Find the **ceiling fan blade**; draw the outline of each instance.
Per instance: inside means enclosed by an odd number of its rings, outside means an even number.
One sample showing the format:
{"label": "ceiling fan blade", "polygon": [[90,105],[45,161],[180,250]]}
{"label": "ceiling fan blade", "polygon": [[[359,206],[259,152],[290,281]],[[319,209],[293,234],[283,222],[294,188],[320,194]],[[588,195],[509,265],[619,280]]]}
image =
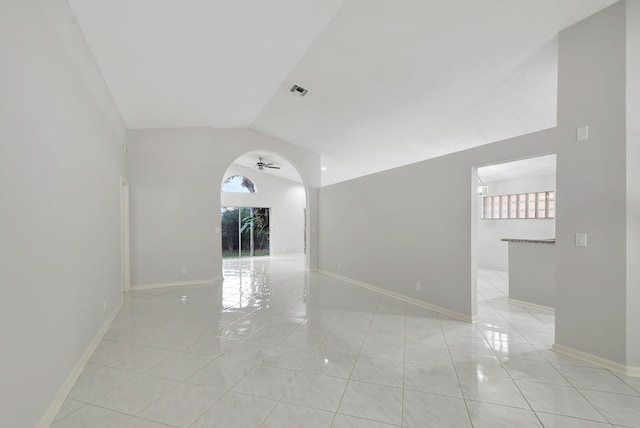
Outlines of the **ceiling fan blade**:
{"label": "ceiling fan blade", "polygon": [[275,165],[274,163],[268,162],[263,162],[263,158],[259,156],[259,160],[256,164],[258,170],[264,170],[264,168],[276,169],[280,169],[280,167]]}

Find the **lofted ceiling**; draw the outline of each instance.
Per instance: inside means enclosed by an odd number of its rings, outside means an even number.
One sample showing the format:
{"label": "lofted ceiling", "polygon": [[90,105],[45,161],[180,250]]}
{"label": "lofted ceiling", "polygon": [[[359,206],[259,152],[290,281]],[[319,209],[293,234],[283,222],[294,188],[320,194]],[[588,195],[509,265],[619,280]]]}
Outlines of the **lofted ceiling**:
{"label": "lofted ceiling", "polygon": [[[319,153],[325,168],[321,182],[325,185],[555,126],[557,83],[557,32],[615,2],[611,0],[321,0],[68,0],[127,126],[131,129],[200,126],[219,128],[246,127]],[[293,83],[309,90],[304,98],[288,91]]]}
{"label": "lofted ceiling", "polygon": [[283,79],[299,61],[345,0],[67,0],[92,51],[127,126],[132,129],[204,126],[219,128],[248,127],[278,89]]}

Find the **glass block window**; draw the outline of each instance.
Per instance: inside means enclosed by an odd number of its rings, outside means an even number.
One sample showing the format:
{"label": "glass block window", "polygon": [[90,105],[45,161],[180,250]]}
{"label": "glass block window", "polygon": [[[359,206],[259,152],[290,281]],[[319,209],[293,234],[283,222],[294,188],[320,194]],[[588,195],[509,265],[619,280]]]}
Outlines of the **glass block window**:
{"label": "glass block window", "polygon": [[545,192],[538,192],[519,194],[488,196],[482,197],[482,219],[544,219],[555,218],[555,191],[547,191]]}

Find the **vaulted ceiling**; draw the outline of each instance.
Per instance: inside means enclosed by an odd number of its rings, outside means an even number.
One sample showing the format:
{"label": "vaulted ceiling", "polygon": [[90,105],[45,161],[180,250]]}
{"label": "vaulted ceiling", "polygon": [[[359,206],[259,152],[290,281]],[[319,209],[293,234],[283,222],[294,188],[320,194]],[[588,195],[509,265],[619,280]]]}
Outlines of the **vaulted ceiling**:
{"label": "vaulted ceiling", "polygon": [[[322,154],[324,185],[554,126],[556,122],[557,58],[557,32],[615,2],[611,0],[159,0],[68,0],[127,126],[131,129],[200,126],[219,128],[246,127]],[[294,83],[310,91],[304,98],[288,91]]]}

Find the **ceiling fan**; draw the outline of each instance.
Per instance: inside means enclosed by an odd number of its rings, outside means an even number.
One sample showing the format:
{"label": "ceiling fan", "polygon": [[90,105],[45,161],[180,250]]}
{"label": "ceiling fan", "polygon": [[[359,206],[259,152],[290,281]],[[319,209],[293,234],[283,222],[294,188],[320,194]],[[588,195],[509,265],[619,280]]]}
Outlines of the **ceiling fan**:
{"label": "ceiling fan", "polygon": [[259,160],[256,164],[258,172],[259,171],[264,171],[266,167],[267,168],[272,169],[279,169],[281,168],[273,163],[267,163],[263,162],[263,158],[259,156]]}

